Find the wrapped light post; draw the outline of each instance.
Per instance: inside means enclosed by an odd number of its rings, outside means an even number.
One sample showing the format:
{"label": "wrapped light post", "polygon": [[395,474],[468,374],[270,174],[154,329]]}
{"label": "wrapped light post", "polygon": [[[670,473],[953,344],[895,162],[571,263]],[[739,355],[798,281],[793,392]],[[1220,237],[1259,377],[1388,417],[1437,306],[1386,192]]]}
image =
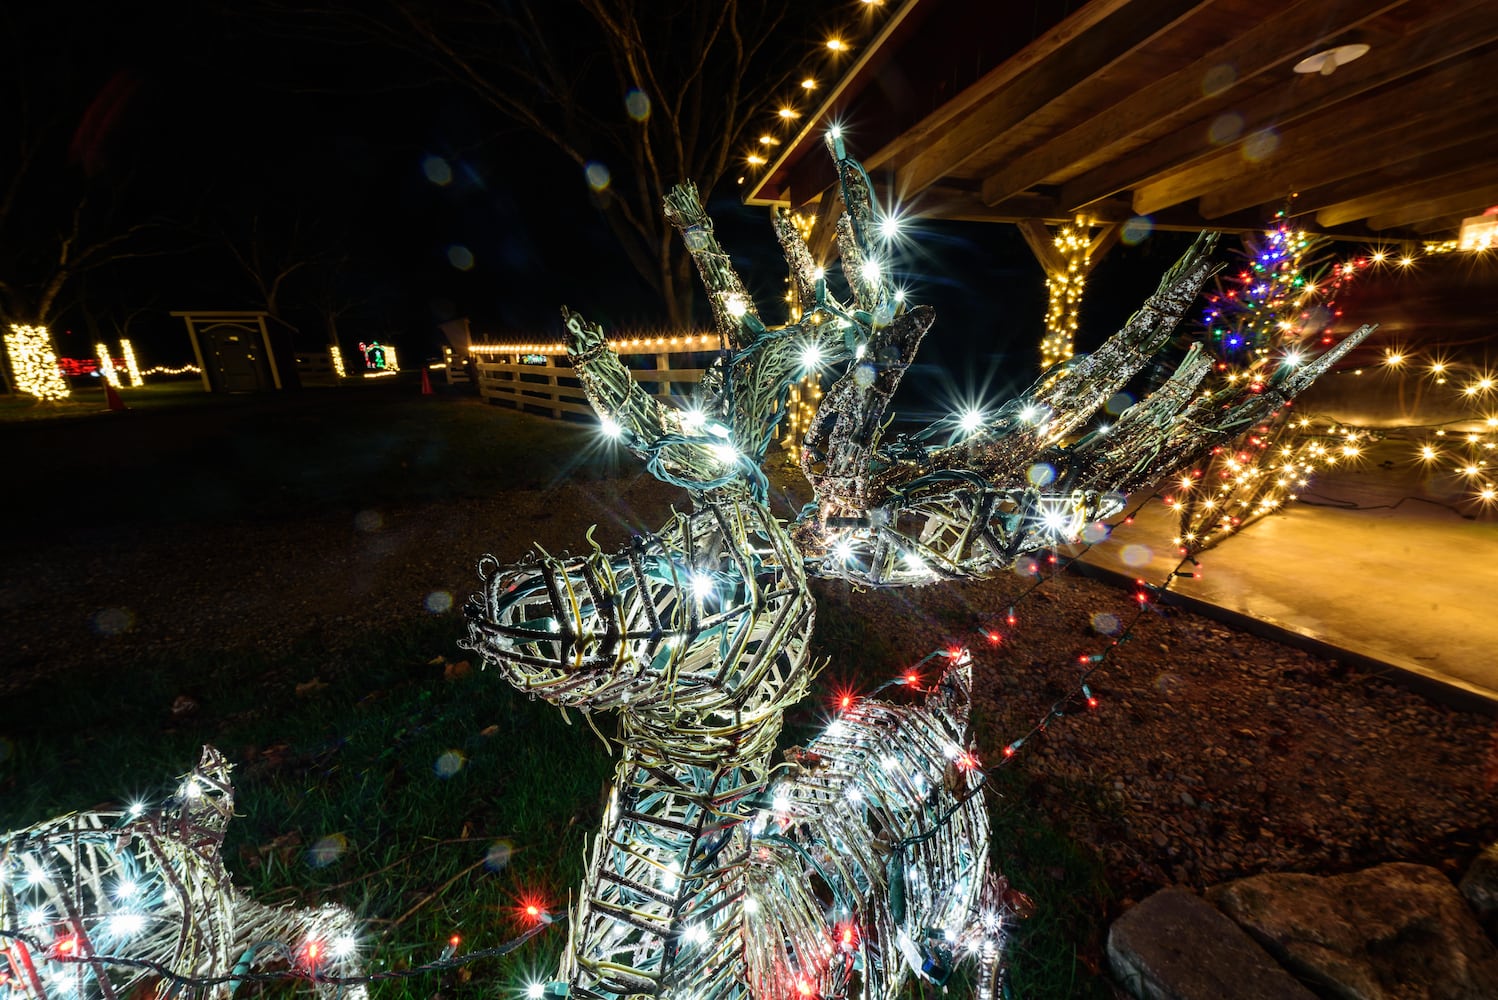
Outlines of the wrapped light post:
{"label": "wrapped light post", "polygon": [[[888,405],[935,316],[930,306],[908,306],[889,281],[891,219],[876,219],[869,180],[834,131],[829,135],[847,211],[836,227],[848,301],[836,298],[788,214],[774,220],[803,311],[793,324],[771,329],[760,318],[690,184],[672,190],[665,207],[700,269],[723,348],[686,408],[669,406],[639,388],[596,326],[565,310],[568,354],[606,434],[641,456],[654,476],[687,490],[694,507],[616,554],[547,555],[509,566],[488,555],[479,566],[485,589],[468,603],[470,646],[517,688],[567,708],[619,712],[622,751],[603,828],[593,842],[559,977],[534,992],[590,1000],[780,1000],[787,997],[893,1000],[912,975],[943,986],[963,959],[975,959],[978,997],[999,995],[1003,938],[1021,900],[988,865],[990,827],[967,719],[972,665],[956,650],[936,678],[906,681],[926,694],[918,705],[855,700],[805,749],[787,753],[787,774],[772,776],[771,753],[786,709],[803,699],[817,670],[808,653],[815,611],[810,574],[884,586],[988,575],[1012,566],[1024,553],[1065,541],[1122,504],[1123,493],[1193,458],[1291,397],[1330,362],[1331,353],[1248,396],[1196,395],[1210,362],[1194,350],[1159,391],[1124,414],[1112,430],[1085,427],[1092,414],[1159,350],[1210,272],[1211,236],[1200,238],[1131,321],[1096,353],[1052,368],[1021,398],[991,412],[884,443]],[[792,383],[812,368],[840,369],[803,440],[802,467],[817,496],[792,531],[770,511],[761,466]]]}

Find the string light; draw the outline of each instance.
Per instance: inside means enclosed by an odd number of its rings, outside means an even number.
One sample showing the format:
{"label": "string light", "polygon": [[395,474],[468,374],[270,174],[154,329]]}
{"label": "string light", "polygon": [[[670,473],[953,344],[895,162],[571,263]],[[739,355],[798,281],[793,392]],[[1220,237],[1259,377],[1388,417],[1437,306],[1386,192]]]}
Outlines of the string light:
{"label": "string light", "polygon": [[108,385],[116,389],[122,388],[121,381],[106,343],[101,342],[95,344],[96,355],[99,360],[99,371]]}
{"label": "string light", "polygon": [[45,326],[11,324],[5,340],[16,390],[37,400],[50,402],[63,400],[71,396],[71,389],[60,371],[49,331]]}
{"label": "string light", "polygon": [[1065,270],[1047,275],[1049,302],[1046,320],[1046,335],[1041,344],[1042,368],[1048,370],[1056,364],[1071,358],[1073,354],[1085,278],[1090,266],[1090,220],[1079,215],[1073,222],[1059,227],[1052,242],[1060,252]]}
{"label": "string light", "polygon": [[120,339],[120,346],[131,387],[139,387],[144,385],[144,380],[136,359],[131,342],[127,339]]}
{"label": "string light", "polygon": [[193,364],[186,364],[178,367],[164,366],[155,366],[143,371],[142,375],[167,375],[171,376],[191,373],[196,374],[201,374],[201,368]]}
{"label": "string light", "polygon": [[347,374],[340,346],[336,344],[329,344],[329,351],[330,361],[336,378],[341,379],[347,377]]}

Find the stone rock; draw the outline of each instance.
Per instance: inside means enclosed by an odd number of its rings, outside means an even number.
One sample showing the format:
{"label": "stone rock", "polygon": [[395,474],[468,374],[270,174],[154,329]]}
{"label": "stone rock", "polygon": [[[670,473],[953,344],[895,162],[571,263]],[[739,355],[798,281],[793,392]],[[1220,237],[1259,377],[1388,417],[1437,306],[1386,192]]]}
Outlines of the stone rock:
{"label": "stone rock", "polygon": [[1473,862],[1459,884],[1460,893],[1481,919],[1490,920],[1498,916],[1498,842],[1487,847]]}
{"label": "stone rock", "polygon": [[1157,892],[1124,913],[1110,926],[1107,949],[1115,978],[1135,996],[1145,1000],[1314,1000],[1313,995],[1278,966],[1268,954],[1220,911],[1189,890],[1174,888]]}
{"label": "stone rock", "polygon": [[1455,887],[1439,870],[1416,864],[1392,863],[1355,873],[1325,877],[1297,874],[1270,874],[1251,877],[1209,889],[1208,897],[1292,972],[1328,996],[1346,1000],[1490,1000],[1498,995],[1498,949],[1487,939]]}

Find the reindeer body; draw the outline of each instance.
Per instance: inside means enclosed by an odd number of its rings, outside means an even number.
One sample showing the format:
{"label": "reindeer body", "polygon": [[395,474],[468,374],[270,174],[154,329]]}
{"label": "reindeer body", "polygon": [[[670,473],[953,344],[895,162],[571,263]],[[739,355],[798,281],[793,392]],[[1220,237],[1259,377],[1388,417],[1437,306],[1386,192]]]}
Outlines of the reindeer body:
{"label": "reindeer body", "polygon": [[[619,711],[623,749],[602,830],[593,842],[587,879],[572,921],[573,940],[560,975],[572,997],[617,999],[641,996],[711,1000],[843,995],[856,982],[863,998],[893,997],[924,927],[939,926],[958,934],[973,923],[985,873],[988,825],[973,773],[948,774],[967,750],[967,667],[952,670],[922,707],[862,701],[811,744],[834,765],[772,783],[770,760],[786,706],[802,699],[812,678],[808,653],[815,604],[784,528],[763,505],[745,501],[732,507],[714,502],[614,557],[548,558],[507,570],[485,560],[485,591],[469,604],[470,645],[515,685],[561,705]],[[885,891],[892,858],[909,901],[894,914]],[[844,941],[838,927],[859,928]]]}

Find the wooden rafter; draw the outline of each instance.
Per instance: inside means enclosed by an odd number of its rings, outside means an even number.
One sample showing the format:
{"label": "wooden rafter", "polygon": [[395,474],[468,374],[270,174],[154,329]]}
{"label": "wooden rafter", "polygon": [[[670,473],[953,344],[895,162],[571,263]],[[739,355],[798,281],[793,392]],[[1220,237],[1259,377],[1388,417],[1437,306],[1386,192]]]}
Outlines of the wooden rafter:
{"label": "wooden rafter", "polygon": [[[1490,0],[1468,0],[1464,3],[1441,5],[1442,14],[1420,24],[1419,28],[1384,48],[1338,70],[1333,76],[1303,77],[1287,84],[1287,96],[1280,101],[1243,101],[1238,105],[1245,136],[1267,127],[1284,128],[1320,114],[1342,115],[1360,104],[1364,95],[1440,64],[1458,58],[1498,39],[1498,24]],[[1203,145],[1202,138],[1213,123],[1211,117],[1201,119],[1123,157],[1108,162],[1064,183],[1058,200],[1066,208],[1075,209],[1216,156],[1220,151]]]}
{"label": "wooden rafter", "polygon": [[[1097,158],[1131,143],[1146,128],[1158,134],[1176,123],[1183,124],[1241,93],[1242,82],[1292,62],[1301,54],[1404,2],[1378,4],[1362,0],[1302,0],[1284,13],[1265,19],[1206,55],[1134,93],[1118,93],[1117,103],[1098,109],[1095,114],[1012,161],[983,182],[983,200],[991,205],[1020,193],[1083,160]],[[1215,90],[1202,86],[1218,68],[1226,66],[1235,68],[1234,83]]]}
{"label": "wooden rafter", "polygon": [[[1323,187],[1414,161],[1419,164],[1423,172],[1440,172],[1439,164],[1448,162],[1448,150],[1471,147],[1473,138],[1487,144],[1498,139],[1498,120],[1491,115],[1490,104],[1466,105],[1464,110],[1456,109],[1449,121],[1443,112],[1434,112],[1424,121],[1407,122],[1405,127],[1386,130],[1368,141],[1367,148],[1350,147],[1334,148],[1296,157],[1294,161],[1282,164],[1280,170],[1263,170],[1201,198],[1200,213],[1210,220],[1239,210],[1282,200],[1291,188]],[[1489,93],[1489,99],[1498,99],[1498,87]]]}
{"label": "wooden rafter", "polygon": [[1359,174],[1347,179],[1301,190],[1295,199],[1293,215],[1315,215],[1318,226],[1334,226],[1361,219],[1413,198],[1424,197],[1426,189],[1460,181],[1468,174],[1494,176],[1492,163],[1498,156],[1498,135],[1491,135],[1436,151],[1410,150],[1411,156],[1381,170]]}
{"label": "wooden rafter", "polygon": [[1105,5],[1112,13],[1087,25],[1075,18],[1069,18],[1024,50],[1032,56],[1018,69],[1019,59],[1007,61],[971,88],[975,97],[987,96],[972,106],[969,112],[934,135],[905,162],[896,165],[896,190],[902,199],[913,197],[972,158],[988,143],[1071,89],[1078,81],[1110,65],[1191,13],[1202,0],[1115,0]]}
{"label": "wooden rafter", "polygon": [[1371,217],[1368,221],[1371,229],[1384,230],[1453,215],[1477,214],[1493,204],[1498,204],[1498,181],[1490,181],[1484,185],[1461,191],[1452,191],[1440,196],[1405,204],[1384,214]]}
{"label": "wooden rafter", "polygon": [[1482,66],[1466,61],[1436,71],[1416,83],[1395,83],[1351,107],[1306,118],[1277,134],[1274,148],[1253,167],[1244,165],[1249,147],[1237,145],[1189,167],[1157,177],[1134,188],[1134,209],[1144,215],[1221,189],[1250,191],[1254,196],[1245,203],[1231,196],[1224,205],[1213,206],[1223,212],[1287,195],[1299,189],[1340,179],[1361,170],[1380,168],[1414,144],[1439,148],[1471,137],[1471,130],[1498,127],[1490,111],[1498,94],[1498,80],[1484,74]]}

